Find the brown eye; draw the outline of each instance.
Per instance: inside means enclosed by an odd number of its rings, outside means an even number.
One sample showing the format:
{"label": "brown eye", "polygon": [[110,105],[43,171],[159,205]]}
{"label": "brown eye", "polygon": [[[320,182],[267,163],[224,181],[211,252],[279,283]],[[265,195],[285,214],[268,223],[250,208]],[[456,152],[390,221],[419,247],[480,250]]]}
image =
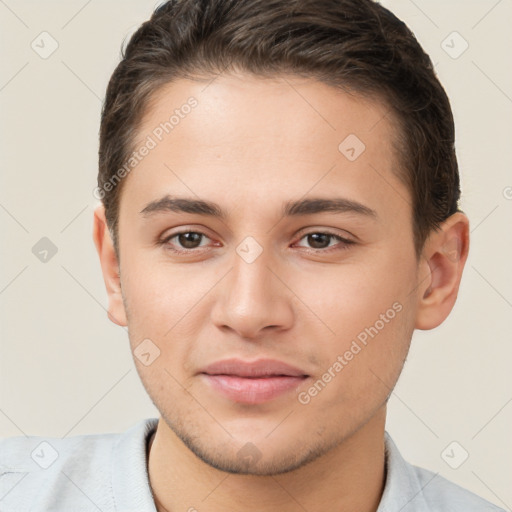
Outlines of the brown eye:
{"label": "brown eye", "polygon": [[319,249],[325,248],[329,246],[330,241],[334,236],[324,233],[311,233],[306,236],[308,242],[312,248]]}
{"label": "brown eye", "polygon": [[210,239],[204,233],[192,231],[182,231],[171,235],[162,240],[160,243],[170,250],[177,252],[191,252],[197,249],[203,248],[205,244],[202,244],[203,239]]}
{"label": "brown eye", "polygon": [[192,249],[198,247],[201,240],[202,234],[195,232],[188,232],[184,233],[177,234],[177,239],[179,243],[183,248],[188,249]]}
{"label": "brown eye", "polygon": [[[302,236],[300,240],[305,240],[308,245],[297,245],[300,247],[326,253],[331,251],[347,249],[351,245],[355,244],[355,242],[344,238],[335,234],[327,232],[310,232]],[[334,243],[330,242],[334,241]]]}

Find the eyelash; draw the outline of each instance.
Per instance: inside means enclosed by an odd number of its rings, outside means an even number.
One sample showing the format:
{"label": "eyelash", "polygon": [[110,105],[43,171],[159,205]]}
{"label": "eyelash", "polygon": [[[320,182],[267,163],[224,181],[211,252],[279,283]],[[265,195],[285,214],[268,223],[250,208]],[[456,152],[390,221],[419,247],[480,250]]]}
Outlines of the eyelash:
{"label": "eyelash", "polygon": [[[312,234],[317,234],[326,235],[339,241],[342,245],[337,245],[323,249],[305,248],[307,252],[322,253],[330,253],[335,251],[346,250],[352,245],[354,245],[356,242],[327,231],[311,231],[302,235],[299,241]],[[176,249],[170,246],[169,241],[180,235],[185,234],[192,233],[201,235],[207,238],[210,238],[205,233],[195,230],[184,230],[172,234],[158,241],[158,245],[164,245],[173,252],[179,254],[189,254],[202,252],[201,248],[185,249]]]}

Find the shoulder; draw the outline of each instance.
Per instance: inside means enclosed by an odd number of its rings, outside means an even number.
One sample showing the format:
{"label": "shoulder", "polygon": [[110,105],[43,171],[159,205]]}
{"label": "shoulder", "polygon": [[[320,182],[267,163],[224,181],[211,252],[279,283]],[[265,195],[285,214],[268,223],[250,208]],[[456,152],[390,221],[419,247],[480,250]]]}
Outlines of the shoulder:
{"label": "shoulder", "polygon": [[448,480],[437,473],[413,465],[404,460],[395,444],[386,431],[385,440],[387,473],[384,491],[378,512],[391,512],[398,509],[404,512],[504,512],[504,510],[462,487]]}
{"label": "shoulder", "polygon": [[411,467],[417,478],[422,490],[422,498],[429,507],[429,510],[438,511],[443,511],[486,512],[505,512],[503,509],[489,502],[481,497],[435,473],[426,469],[411,465]]}
{"label": "shoulder", "polygon": [[4,438],[0,439],[0,475],[12,472],[38,472],[42,469],[48,469],[52,467],[61,469],[79,456],[83,464],[94,462],[100,453],[103,457],[106,451],[120,434],[97,434],[93,435],[84,435],[65,438],[34,436]]}
{"label": "shoulder", "polygon": [[114,497],[112,490],[112,471],[115,457],[120,445],[135,445],[140,446],[148,429],[155,425],[156,419],[145,419],[126,432],[75,436],[67,438],[33,436],[5,438],[0,439],[0,500],[2,511],[49,510],[60,511],[72,506],[72,510],[89,510],[92,503],[102,511],[115,510]]}

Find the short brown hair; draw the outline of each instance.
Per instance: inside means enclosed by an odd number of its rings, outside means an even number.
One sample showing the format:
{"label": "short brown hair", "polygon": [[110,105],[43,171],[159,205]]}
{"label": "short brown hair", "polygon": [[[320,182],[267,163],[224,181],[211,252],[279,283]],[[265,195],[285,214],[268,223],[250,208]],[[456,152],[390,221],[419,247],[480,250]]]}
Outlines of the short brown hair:
{"label": "short brown hair", "polygon": [[316,79],[327,84],[384,101],[400,128],[396,138],[399,157],[398,177],[407,185],[412,197],[414,244],[418,257],[429,233],[458,210],[460,191],[458,168],[454,145],[454,122],[449,100],[434,71],[432,63],[407,26],[382,5],[370,0],[171,0],[159,6],[148,21],[144,22],[130,39],[109,82],[101,118],[99,153],[98,189],[106,211],[106,218],[118,257],[118,221],[120,196],[124,179],[112,187],[113,179],[132,153],[137,131],[150,98],[160,87],[177,79],[213,75],[229,70],[240,70],[264,77],[287,73]]}

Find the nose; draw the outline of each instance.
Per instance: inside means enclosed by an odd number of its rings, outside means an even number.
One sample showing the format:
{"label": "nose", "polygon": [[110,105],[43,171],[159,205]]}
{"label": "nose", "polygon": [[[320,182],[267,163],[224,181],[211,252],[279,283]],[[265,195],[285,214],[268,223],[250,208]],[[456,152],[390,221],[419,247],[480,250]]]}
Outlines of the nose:
{"label": "nose", "polygon": [[280,267],[268,257],[265,250],[258,258],[250,263],[246,261],[235,252],[232,268],[219,284],[218,294],[212,310],[212,321],[219,329],[235,331],[241,338],[254,340],[266,334],[271,330],[279,331],[289,329],[293,323],[294,315],[292,302],[293,294],[289,287],[285,284],[287,280],[284,272],[280,271]]}

